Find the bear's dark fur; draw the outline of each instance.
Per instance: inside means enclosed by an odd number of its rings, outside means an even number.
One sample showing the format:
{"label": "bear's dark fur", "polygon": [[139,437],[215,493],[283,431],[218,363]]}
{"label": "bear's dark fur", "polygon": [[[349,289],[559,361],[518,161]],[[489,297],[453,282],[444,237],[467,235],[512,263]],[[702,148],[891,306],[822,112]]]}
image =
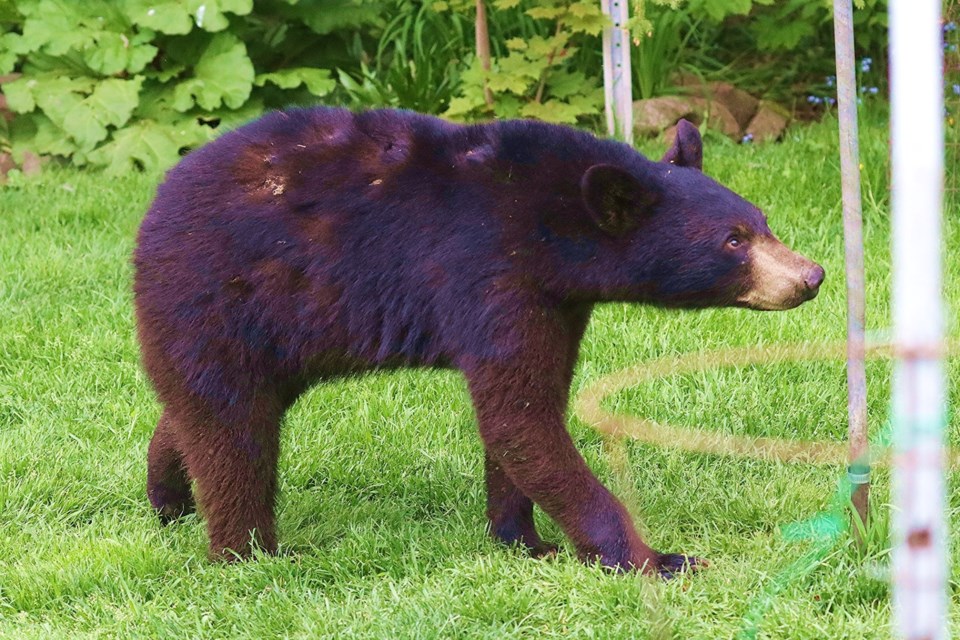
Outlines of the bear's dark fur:
{"label": "bear's dark fur", "polygon": [[554,550],[535,532],[531,510],[535,502],[562,526],[582,558],[616,568],[671,574],[691,559],[654,552],[641,539],[620,502],[591,473],[565,429],[564,418],[578,347],[594,304],[606,301],[629,301],[679,307],[735,305],[766,309],[790,308],[815,295],[824,270],[778,243],[758,209],[701,173],[701,139],[693,126],[681,121],[676,141],[662,162],[649,161],[627,145],[564,127],[523,120],[463,127],[419,114],[388,110],[353,113],[341,109],[315,108],[272,113],[190,154],[167,175],[140,229],[135,258],[136,310],[144,363],[164,409],[149,448],[148,496],[163,519],[192,510],[191,480],[196,482],[214,557],[247,556],[253,546],[275,550],[274,506],[280,421],[286,409],[310,383],[364,370],[400,366],[454,367],[466,376],[485,448],[489,519],[493,536],[541,554]]}

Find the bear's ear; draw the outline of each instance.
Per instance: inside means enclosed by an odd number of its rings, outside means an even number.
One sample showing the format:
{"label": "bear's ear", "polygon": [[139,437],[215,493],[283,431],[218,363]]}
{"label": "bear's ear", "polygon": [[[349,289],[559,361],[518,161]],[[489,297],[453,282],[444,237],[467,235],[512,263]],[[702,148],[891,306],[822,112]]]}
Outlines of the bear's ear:
{"label": "bear's ear", "polygon": [[696,126],[684,119],[680,119],[676,126],[676,134],[673,144],[667,151],[661,161],[679,166],[693,168],[702,171],[703,149],[701,136]]}
{"label": "bear's ear", "polygon": [[598,164],[586,170],[581,180],[581,192],[585,206],[599,227],[605,232],[616,235],[627,232],[639,223],[642,216],[655,204],[659,197],[659,192],[651,185],[645,185],[630,173],[614,165]]}

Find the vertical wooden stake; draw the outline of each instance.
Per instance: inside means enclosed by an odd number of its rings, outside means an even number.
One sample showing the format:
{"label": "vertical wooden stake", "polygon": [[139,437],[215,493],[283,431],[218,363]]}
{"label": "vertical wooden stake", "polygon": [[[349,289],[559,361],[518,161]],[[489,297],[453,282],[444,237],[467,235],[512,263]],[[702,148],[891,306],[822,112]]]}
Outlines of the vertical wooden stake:
{"label": "vertical wooden stake", "polygon": [[[476,0],[475,38],[476,42],[476,54],[485,72],[489,72],[491,67],[491,60],[489,36],[489,32],[484,0]],[[487,84],[486,80],[484,80],[484,98],[487,105],[492,107],[494,102],[492,93]]]}
{"label": "vertical wooden stake", "polygon": [[633,119],[629,33],[627,28],[628,14],[628,0],[601,0],[603,14],[610,16],[611,24],[604,28],[602,39],[604,74],[605,109],[609,135],[615,136],[629,144],[633,143]]}
{"label": "vertical wooden stake", "polygon": [[856,513],[852,528],[855,540],[861,545],[860,526],[867,526],[870,464],[866,412],[865,343],[865,316],[862,212],[858,138],[857,93],[856,87],[852,5],[851,0],[834,0],[835,49],[837,80],[845,258],[847,313],[847,359],[849,476],[851,483],[851,499]]}

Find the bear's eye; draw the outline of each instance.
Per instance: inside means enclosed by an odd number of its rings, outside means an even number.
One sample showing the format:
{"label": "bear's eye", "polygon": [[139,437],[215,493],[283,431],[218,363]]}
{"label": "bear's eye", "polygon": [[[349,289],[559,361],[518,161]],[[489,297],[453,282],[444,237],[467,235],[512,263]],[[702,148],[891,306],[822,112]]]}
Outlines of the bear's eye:
{"label": "bear's eye", "polygon": [[734,248],[739,248],[742,244],[741,240],[738,236],[734,235],[728,238],[726,242],[729,247]]}

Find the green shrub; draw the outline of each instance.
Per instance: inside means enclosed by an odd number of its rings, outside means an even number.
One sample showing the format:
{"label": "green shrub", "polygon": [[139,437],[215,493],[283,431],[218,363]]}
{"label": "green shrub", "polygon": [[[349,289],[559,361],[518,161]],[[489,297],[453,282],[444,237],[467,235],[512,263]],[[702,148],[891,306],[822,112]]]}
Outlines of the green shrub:
{"label": "green shrub", "polygon": [[[693,34],[683,60],[688,69],[693,68],[701,75],[731,81],[752,92],[788,104],[793,100],[802,100],[828,76],[835,74],[832,0],[688,0],[684,7],[692,15],[706,18]],[[857,58],[870,57],[877,61],[877,74],[885,76],[887,32],[887,0],[854,0],[854,24]]]}
{"label": "green shrub", "polygon": [[[492,56],[490,71],[485,71],[476,55],[467,54],[460,91],[451,101],[444,115],[457,119],[472,120],[494,116],[502,118],[530,117],[548,121],[572,124],[585,117],[596,117],[603,107],[603,93],[599,83],[602,74],[598,37],[606,21],[595,0],[545,0],[523,3],[518,0],[493,0],[489,14]],[[465,10],[471,1],[435,3],[440,9]],[[581,43],[596,52],[584,58],[577,56]],[[487,103],[484,93],[485,86],[492,95],[492,104]]]}
{"label": "green shrub", "polygon": [[342,92],[349,105],[357,107],[376,105],[401,107],[425,113],[440,113],[446,110],[453,95],[459,90],[461,62],[474,48],[474,22],[471,12],[438,11],[430,2],[422,0],[394,0],[385,14],[388,18],[377,39],[373,55],[361,54],[361,58],[370,58],[369,63],[361,59],[359,71],[350,72],[338,68]]}
{"label": "green shrub", "polygon": [[313,100],[330,93],[337,86],[329,67],[346,58],[350,43],[343,37],[347,30],[380,22],[380,5],[363,0],[259,0],[254,7],[253,0],[129,0],[121,3],[104,0],[0,0],[0,75],[17,70],[23,75],[1,86],[11,110],[19,114],[10,127],[9,138],[15,155],[27,150],[71,159],[75,165],[95,165],[115,175],[135,168],[165,167],[175,162],[181,152],[213,137],[216,126],[244,121],[270,106]]}
{"label": "green shrub", "polygon": [[[10,151],[19,159],[28,151],[119,174],[135,168],[166,168],[186,150],[269,108],[318,101],[359,107],[396,106],[463,120],[522,117],[600,127],[603,109],[601,31],[606,22],[597,0],[487,0],[492,68],[485,70],[474,53],[474,0],[82,0],[0,0],[0,76],[16,72],[0,88],[17,118],[8,124],[0,113],[0,155]],[[745,88],[783,99],[798,85],[820,83],[832,70],[831,4],[826,0],[633,0],[631,22],[634,96],[650,97],[670,91],[670,78],[680,69],[741,83]],[[861,0],[855,15],[859,53],[883,60],[886,0]]]}

